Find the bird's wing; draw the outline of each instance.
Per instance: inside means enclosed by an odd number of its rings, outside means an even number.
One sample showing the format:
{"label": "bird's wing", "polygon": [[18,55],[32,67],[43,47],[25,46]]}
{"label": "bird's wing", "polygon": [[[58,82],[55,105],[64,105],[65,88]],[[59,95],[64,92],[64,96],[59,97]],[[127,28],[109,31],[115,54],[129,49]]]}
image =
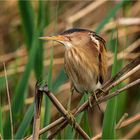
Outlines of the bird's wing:
{"label": "bird's wing", "polygon": [[107,73],[107,52],[105,44],[105,40],[101,37],[99,36],[94,32],[92,32],[91,35],[91,39],[93,44],[92,45],[92,46],[95,46],[91,48],[94,48],[93,51],[94,54],[97,54],[97,52],[95,52],[95,47],[96,48],[96,50],[98,50],[99,67],[99,75],[98,80],[99,80],[101,84],[105,81]]}
{"label": "bird's wing", "polygon": [[100,47],[99,56],[99,66],[100,74],[99,79],[101,84],[106,80],[107,72],[107,53],[106,49],[105,44],[104,45],[101,41],[100,43]]}

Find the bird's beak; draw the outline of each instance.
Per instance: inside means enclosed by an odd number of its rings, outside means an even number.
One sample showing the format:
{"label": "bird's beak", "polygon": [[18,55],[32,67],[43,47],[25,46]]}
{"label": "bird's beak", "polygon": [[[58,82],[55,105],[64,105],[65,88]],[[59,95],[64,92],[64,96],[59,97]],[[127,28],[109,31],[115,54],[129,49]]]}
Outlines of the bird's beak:
{"label": "bird's beak", "polygon": [[68,41],[68,38],[66,36],[60,35],[56,35],[58,36],[51,36],[43,37],[39,37],[39,39],[51,41],[56,41],[61,42]]}

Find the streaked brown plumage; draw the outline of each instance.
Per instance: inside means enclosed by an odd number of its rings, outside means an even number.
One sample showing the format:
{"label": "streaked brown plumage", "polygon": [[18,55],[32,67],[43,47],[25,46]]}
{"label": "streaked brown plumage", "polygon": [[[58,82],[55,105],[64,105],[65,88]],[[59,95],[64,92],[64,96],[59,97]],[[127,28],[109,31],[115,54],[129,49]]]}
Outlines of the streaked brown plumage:
{"label": "streaked brown plumage", "polygon": [[95,89],[100,88],[104,81],[106,77],[107,71],[107,55],[104,38],[103,39],[94,32],[84,29],[70,29],[65,31],[59,35],[50,37],[42,37],[41,39],[49,40],[53,40],[57,41],[61,43],[65,46],[65,54],[64,58],[65,66],[65,70],[75,89],[80,93],[82,93],[86,91],[91,92],[93,92]]}

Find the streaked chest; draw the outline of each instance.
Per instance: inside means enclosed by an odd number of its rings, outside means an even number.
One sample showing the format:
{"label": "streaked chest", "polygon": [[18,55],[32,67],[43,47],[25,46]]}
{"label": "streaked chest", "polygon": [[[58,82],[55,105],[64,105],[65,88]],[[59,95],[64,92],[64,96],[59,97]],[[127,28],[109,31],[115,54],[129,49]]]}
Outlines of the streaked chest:
{"label": "streaked chest", "polygon": [[81,91],[86,90],[90,90],[94,89],[95,85],[97,81],[98,71],[99,71],[98,68],[97,64],[98,62],[98,58],[85,50],[81,49],[74,49],[76,48],[72,49],[66,50],[64,59],[65,65],[65,70],[69,78],[74,84],[77,89]]}

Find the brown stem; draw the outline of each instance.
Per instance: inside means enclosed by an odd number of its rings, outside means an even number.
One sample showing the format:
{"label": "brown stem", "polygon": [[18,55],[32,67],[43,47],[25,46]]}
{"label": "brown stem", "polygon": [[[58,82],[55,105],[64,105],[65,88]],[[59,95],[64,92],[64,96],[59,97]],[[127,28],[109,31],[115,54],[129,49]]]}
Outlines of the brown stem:
{"label": "brown stem", "polygon": [[40,124],[40,120],[41,108],[42,98],[43,96],[42,91],[41,93],[38,89],[38,84],[36,84],[35,98],[35,102],[34,111],[35,109],[34,114],[35,112],[34,117],[33,132],[33,140],[38,140],[39,136]]}
{"label": "brown stem", "polygon": [[[139,120],[140,120],[140,114],[138,114],[129,118],[125,120],[125,118],[128,116],[126,114],[128,113],[124,114],[124,115],[120,120],[116,126],[116,128],[117,130],[129,125]],[[132,129],[131,130],[123,139],[124,139],[128,138],[126,139],[130,138],[129,139],[136,133],[138,133],[136,132],[140,130],[140,127],[137,127],[139,128],[136,127],[140,125],[138,122],[138,125],[137,125]],[[91,139],[92,140],[96,140],[101,138],[102,134],[103,133],[100,133],[98,134]],[[119,124],[121,125],[118,125]]]}
{"label": "brown stem", "polygon": [[[120,89],[116,91],[111,94],[110,94],[98,99],[98,105],[99,104],[108,100],[113,97],[118,95],[123,91],[131,87],[140,83],[140,79],[137,80],[131,83]],[[58,132],[64,128],[65,128],[65,127],[68,123],[66,119],[57,130],[52,134],[53,136],[57,134]],[[84,110],[84,109],[88,107],[88,105],[84,104],[83,104],[81,108],[78,110],[76,110],[78,111],[74,113],[74,116],[78,114]],[[96,106],[97,104],[95,101],[93,104],[93,106]],[[90,102],[86,101],[87,104]]]}
{"label": "brown stem", "polygon": [[[72,114],[68,114],[71,112],[68,113],[68,112],[62,105],[54,95],[55,94],[51,93],[48,89],[48,87],[46,84],[44,87],[39,89],[41,93],[42,92],[46,92],[45,93],[49,98],[58,110],[63,116],[64,117],[66,118],[69,123],[73,126],[74,126],[74,127],[79,134],[85,139],[90,139],[90,138],[84,131],[80,126],[75,120],[74,116]],[[47,139],[52,139],[53,137],[53,135],[51,135],[47,137],[49,138]]]}
{"label": "brown stem", "polygon": [[[128,78],[128,75],[129,76],[136,72],[136,71],[131,72],[129,75],[127,73],[127,77],[125,75],[125,78],[121,78],[121,80],[118,80],[120,81],[115,83],[114,81],[115,81],[121,77],[126,73],[129,72],[140,63],[140,57],[139,57],[137,58],[128,64],[120,71],[112,78],[105,83],[102,88],[103,90],[107,92],[111,88],[118,84],[120,83],[118,82],[122,82],[124,79]],[[47,131],[51,129],[59,124],[61,124],[61,126],[59,127],[63,128],[62,125],[64,126],[65,125],[66,127],[67,123],[67,119],[66,121],[64,117],[62,117],[60,118],[49,125],[40,130],[40,134],[42,134]],[[72,111],[74,116],[79,114],[82,111],[87,108],[89,104],[88,105],[88,101],[86,101],[86,102],[81,105],[81,106],[76,109],[76,111]],[[94,92],[96,93],[96,94],[98,98],[101,97],[101,91],[99,90]],[[91,95],[91,100],[95,101],[94,100]],[[102,100],[101,102],[105,101],[106,100]],[[31,137],[32,136],[28,137],[31,138]],[[108,88],[109,86],[110,88]],[[107,88],[108,90],[106,90]]]}

